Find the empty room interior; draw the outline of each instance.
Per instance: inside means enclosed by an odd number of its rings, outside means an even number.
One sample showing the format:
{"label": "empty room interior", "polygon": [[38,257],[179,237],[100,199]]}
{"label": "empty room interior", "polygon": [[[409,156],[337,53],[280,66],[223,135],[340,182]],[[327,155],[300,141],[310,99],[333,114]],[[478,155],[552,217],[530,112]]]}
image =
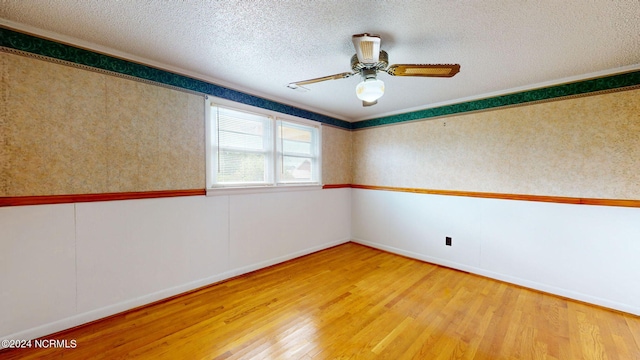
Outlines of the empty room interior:
{"label": "empty room interior", "polygon": [[5,0],[0,8],[0,359],[123,359],[640,359],[640,2],[636,1],[340,1],[73,1]]}

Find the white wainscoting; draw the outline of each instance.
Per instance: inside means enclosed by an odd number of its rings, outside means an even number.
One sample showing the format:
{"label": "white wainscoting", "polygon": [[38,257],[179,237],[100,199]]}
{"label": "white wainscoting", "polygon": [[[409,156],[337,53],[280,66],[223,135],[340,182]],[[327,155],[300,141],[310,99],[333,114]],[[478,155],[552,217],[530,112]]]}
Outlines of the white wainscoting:
{"label": "white wainscoting", "polygon": [[261,194],[185,197],[0,208],[0,310],[0,339],[27,339],[42,336],[260,268],[349,241],[351,221],[350,188]]}
{"label": "white wainscoting", "polygon": [[[0,208],[0,336],[35,327],[72,316],[76,314],[76,286],[74,204],[49,205]],[[17,336],[13,339],[23,339]]]}
{"label": "white wainscoting", "polygon": [[[352,189],[352,238],[356,242],[414,258],[474,273],[535,289],[635,314],[640,316],[640,208],[630,208],[564,204],[433,195],[386,191]],[[452,236],[453,246],[445,246],[445,236]]]}

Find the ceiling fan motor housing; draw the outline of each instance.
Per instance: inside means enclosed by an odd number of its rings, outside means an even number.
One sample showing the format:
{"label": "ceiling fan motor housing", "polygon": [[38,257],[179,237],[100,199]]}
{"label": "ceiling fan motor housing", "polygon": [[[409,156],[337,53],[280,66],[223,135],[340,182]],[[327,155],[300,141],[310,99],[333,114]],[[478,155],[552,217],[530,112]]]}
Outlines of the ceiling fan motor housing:
{"label": "ceiling fan motor housing", "polygon": [[366,33],[361,34],[356,34],[352,36],[352,41],[356,50],[356,54],[358,58],[359,62],[367,64],[373,64],[378,62],[378,56],[381,49],[381,39],[379,35],[373,35]]}
{"label": "ceiling fan motor housing", "polygon": [[388,64],[388,54],[384,50],[380,50],[378,62],[374,63],[367,64],[363,63],[358,60],[357,54],[354,54],[351,59],[351,67],[353,71],[359,73],[365,78],[365,71],[369,73],[373,72],[373,77],[379,71],[383,71],[387,68]]}

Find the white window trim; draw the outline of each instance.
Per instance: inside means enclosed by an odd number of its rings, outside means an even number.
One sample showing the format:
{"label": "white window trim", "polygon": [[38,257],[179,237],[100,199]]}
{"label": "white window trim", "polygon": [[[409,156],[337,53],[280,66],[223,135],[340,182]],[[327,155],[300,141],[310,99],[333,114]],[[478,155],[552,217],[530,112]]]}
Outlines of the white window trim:
{"label": "white window trim", "polygon": [[[321,178],[320,174],[321,168],[320,155],[321,157],[320,127],[315,125],[313,127],[317,129],[313,135],[314,138],[312,143],[314,147],[312,157],[308,154],[296,153],[285,153],[282,147],[282,140],[278,131],[283,122],[290,127],[308,128],[309,125],[294,121],[287,120],[282,118],[276,118],[275,128],[276,132],[274,137],[276,140],[274,155],[275,153],[275,163],[276,167],[275,172],[277,184],[287,185],[294,186],[292,185],[317,184],[321,183]],[[295,157],[310,158],[315,160],[312,164],[312,176],[316,177],[317,181],[313,182],[303,181],[284,181],[278,177],[282,173],[282,162],[285,155]],[[278,139],[280,139],[280,143],[278,143]]]}
{"label": "white window trim", "polygon": [[[275,174],[273,168],[275,150],[274,149],[275,144],[273,141],[274,131],[273,126],[274,118],[260,113],[245,110],[239,111],[233,107],[225,106],[215,103],[215,108],[219,110],[224,109],[228,111],[243,113],[260,118],[260,121],[264,121],[265,131],[262,136],[263,144],[263,149],[253,149],[229,147],[221,147],[216,138],[218,134],[218,123],[212,126],[208,141],[211,145],[212,155],[214,149],[218,151],[220,150],[237,151],[242,153],[259,154],[264,155],[265,175],[264,180],[260,181],[215,183],[216,178],[212,170],[207,169],[207,173],[211,176],[211,188],[242,187],[249,187],[268,186],[274,183]],[[219,158],[212,156],[212,167],[209,169],[216,169],[219,165]],[[212,118],[209,118],[209,122],[213,123]],[[210,103],[210,110],[214,105]]]}
{"label": "white window trim", "polygon": [[[316,190],[322,189],[322,125],[318,122],[289,115],[277,112],[210,96],[206,96],[204,101],[205,109],[205,140],[206,182],[206,192],[207,196],[272,192]],[[273,173],[273,183],[252,185],[250,184],[231,184],[220,186],[214,184],[214,176],[212,172],[215,163],[212,137],[213,125],[211,119],[211,115],[212,104],[217,105],[235,110],[259,114],[271,117],[274,124],[279,120],[307,126],[314,126],[317,130],[317,182],[290,182],[278,183],[275,174],[277,165],[275,159],[272,163],[272,169],[267,169]],[[274,157],[278,155],[275,149],[276,136],[272,136],[274,143]]]}
{"label": "white window trim", "polygon": [[302,191],[321,190],[324,186],[317,184],[302,185],[297,184],[295,185],[267,186],[243,187],[221,187],[206,189],[206,196],[233,195],[263,193],[292,192],[290,191]]}

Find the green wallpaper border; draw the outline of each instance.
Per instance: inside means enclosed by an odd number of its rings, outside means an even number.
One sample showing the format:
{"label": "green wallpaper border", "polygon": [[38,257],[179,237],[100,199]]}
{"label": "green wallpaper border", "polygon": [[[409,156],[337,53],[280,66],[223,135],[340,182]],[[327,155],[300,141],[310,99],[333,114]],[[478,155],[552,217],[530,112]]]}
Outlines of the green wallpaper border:
{"label": "green wallpaper border", "polygon": [[349,130],[353,130],[445,116],[551,100],[575,96],[582,96],[605,91],[611,91],[640,86],[640,70],[520,92],[472,101],[360,121],[353,123],[262,98],[186,76],[84,49],[60,43],[10,29],[0,26],[0,46],[117,73],[226,99],[233,101],[311,120]]}
{"label": "green wallpaper border", "polygon": [[326,124],[346,129],[351,129],[351,123],[338,119],[262,98],[186,76],[99,53],[49,40],[6,28],[0,26],[0,46],[78,64],[134,77],[205,94],[282,113],[316,121]]}
{"label": "green wallpaper border", "polygon": [[539,102],[570,97],[581,96],[609,91],[621,90],[627,88],[640,86],[640,70],[625,73],[548,87],[472,101],[422,110],[361,121],[353,123],[351,129],[355,130],[371,127],[387,125],[403,122],[419,120],[456,114],[486,110],[535,102]]}

